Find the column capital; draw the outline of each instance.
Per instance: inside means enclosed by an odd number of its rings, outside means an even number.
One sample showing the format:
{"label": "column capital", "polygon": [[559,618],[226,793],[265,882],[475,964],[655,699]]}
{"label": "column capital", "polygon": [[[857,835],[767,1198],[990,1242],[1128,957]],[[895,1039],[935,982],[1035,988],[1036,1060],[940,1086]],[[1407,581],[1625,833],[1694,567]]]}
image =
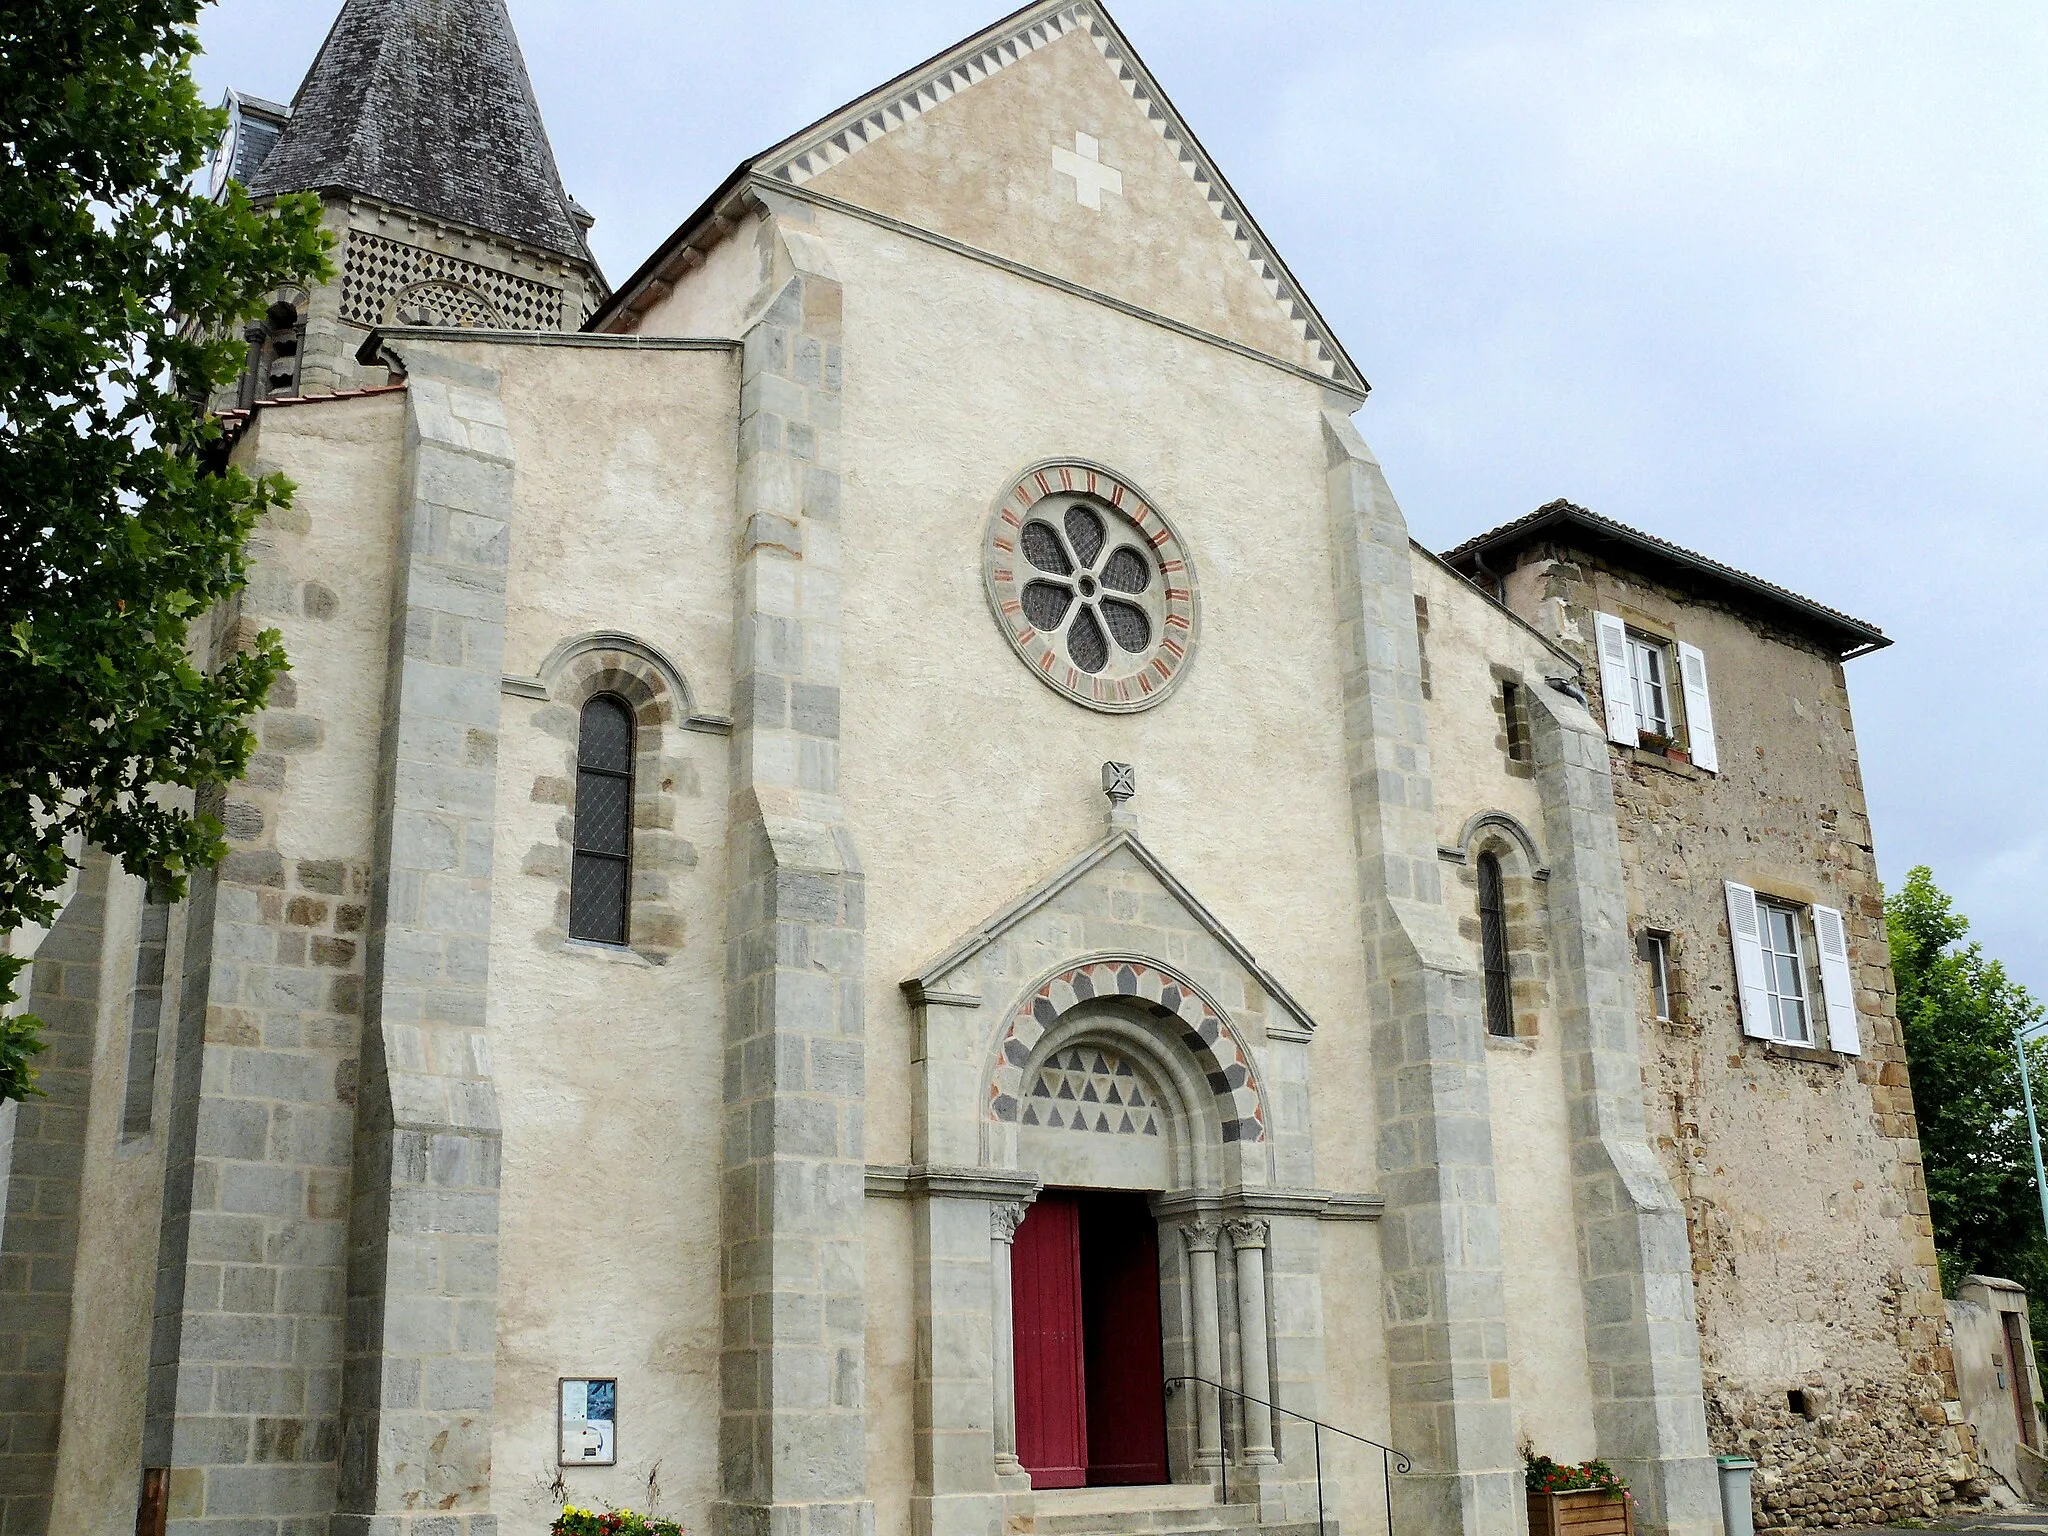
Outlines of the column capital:
{"label": "column capital", "polygon": [[1221,1227],[1217,1222],[1197,1220],[1183,1225],[1180,1229],[1181,1235],[1190,1252],[1214,1252],[1218,1249],[1221,1235]]}
{"label": "column capital", "polygon": [[1005,1245],[1013,1243],[1017,1229],[1025,1218],[1027,1210],[1026,1203],[1013,1201],[1000,1201],[991,1204],[989,1208],[990,1232],[992,1240]]}
{"label": "column capital", "polygon": [[1223,1225],[1234,1249],[1262,1249],[1266,1247],[1270,1230],[1269,1223],[1261,1218],[1232,1219]]}

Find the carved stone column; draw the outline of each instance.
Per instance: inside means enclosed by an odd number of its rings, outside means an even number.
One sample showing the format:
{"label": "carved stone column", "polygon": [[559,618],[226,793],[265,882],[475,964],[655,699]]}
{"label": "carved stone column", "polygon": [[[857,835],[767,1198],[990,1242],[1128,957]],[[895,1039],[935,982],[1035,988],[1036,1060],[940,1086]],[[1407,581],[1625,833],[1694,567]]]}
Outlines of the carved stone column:
{"label": "carved stone column", "polygon": [[[1192,1324],[1196,1375],[1209,1383],[1222,1383],[1217,1256],[1221,1231],[1214,1222],[1193,1222],[1180,1229],[1189,1253]],[[1223,1460],[1219,1391],[1215,1387],[1198,1385],[1194,1390],[1197,1410],[1197,1464],[1206,1467],[1219,1466]]]}
{"label": "carved stone column", "polygon": [[1243,1219],[1227,1222],[1225,1229],[1235,1251],[1241,1358],[1242,1391],[1256,1402],[1245,1402],[1243,1460],[1249,1464],[1273,1464],[1278,1460],[1273,1443],[1271,1397],[1265,1268],[1268,1225],[1264,1220]]}
{"label": "carved stone column", "polygon": [[1027,1476],[1017,1456],[1015,1393],[1014,1329],[1012,1309],[1012,1249],[1016,1232],[1025,1217],[1027,1206],[1020,1202],[999,1202],[989,1206],[991,1247],[991,1296],[993,1320],[995,1467],[998,1479]]}

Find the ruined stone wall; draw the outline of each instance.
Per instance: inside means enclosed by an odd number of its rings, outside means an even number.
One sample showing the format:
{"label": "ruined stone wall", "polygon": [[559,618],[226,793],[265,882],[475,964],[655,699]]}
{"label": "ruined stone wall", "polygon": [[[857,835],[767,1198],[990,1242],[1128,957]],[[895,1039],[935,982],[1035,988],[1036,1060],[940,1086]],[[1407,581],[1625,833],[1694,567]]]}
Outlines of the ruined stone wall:
{"label": "ruined stone wall", "polygon": [[[1913,1108],[1895,1009],[1879,882],[1841,664],[1810,641],[1702,598],[1565,551],[1530,550],[1507,580],[1508,604],[1584,659],[1598,717],[1599,673],[1592,656],[1594,610],[1698,646],[1706,655],[1721,773],[1633,748],[1609,747],[1633,927],[1671,935],[1674,1019],[1655,1022],[1647,965],[1637,971],[1651,1137],[1684,1202],[1693,1257],[1710,1428],[1715,1451],[1756,1457],[1756,1521],[1761,1530],[1847,1525],[1930,1512],[1975,1475],[1969,1439],[1956,1404]],[[1790,900],[1839,907],[1848,929],[1863,1054],[1857,1057],[1748,1039],[1741,1030],[1723,883],[1730,878]]]}

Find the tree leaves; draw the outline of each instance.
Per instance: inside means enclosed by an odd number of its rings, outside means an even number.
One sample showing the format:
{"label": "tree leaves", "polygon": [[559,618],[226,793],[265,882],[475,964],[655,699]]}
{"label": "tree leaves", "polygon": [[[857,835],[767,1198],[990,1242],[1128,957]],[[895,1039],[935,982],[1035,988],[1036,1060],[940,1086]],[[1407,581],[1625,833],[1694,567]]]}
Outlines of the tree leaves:
{"label": "tree leaves", "polygon": [[[317,199],[288,197],[261,211],[232,183],[218,202],[199,194],[193,180],[226,127],[222,115],[203,107],[190,73],[201,0],[0,0],[0,654],[0,840],[0,932],[53,919],[69,836],[101,845],[170,896],[225,852],[218,824],[172,792],[231,780],[244,769],[253,741],[246,724],[286,662],[275,631],[249,635],[233,624],[233,601],[247,580],[247,539],[260,516],[290,501],[290,484],[220,463],[221,426],[201,402],[240,371],[246,352],[236,333],[281,285],[331,277]],[[33,1041],[18,1025],[0,1041],[0,1102],[31,1091]],[[13,1000],[18,966],[0,965],[0,1007]],[[222,633],[191,633],[212,612]]]}
{"label": "tree leaves", "polygon": [[[1935,1239],[1948,1286],[1966,1272],[2000,1275],[2027,1286],[2037,1306],[2048,1299],[2048,1236],[2044,1236],[2014,1041],[2016,1031],[2042,1022],[2043,1006],[1974,943],[1964,943],[1969,924],[1920,866],[1886,902],[1899,1017],[1908,1057]],[[2048,1109],[2048,1044],[2029,1053],[2036,1105]]]}

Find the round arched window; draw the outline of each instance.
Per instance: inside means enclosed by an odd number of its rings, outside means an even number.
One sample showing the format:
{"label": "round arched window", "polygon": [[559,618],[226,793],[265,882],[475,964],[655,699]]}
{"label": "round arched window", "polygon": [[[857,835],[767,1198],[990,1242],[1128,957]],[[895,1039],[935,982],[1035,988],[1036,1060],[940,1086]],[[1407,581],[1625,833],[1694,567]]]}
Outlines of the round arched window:
{"label": "round arched window", "polygon": [[1160,701],[1177,681],[1191,655],[1197,626],[1193,566],[1176,532],[1150,502],[1123,479],[1097,466],[1065,461],[1030,470],[1005,493],[991,522],[984,552],[987,590],[999,623],[1014,649],[1048,686],[1089,707],[1112,712],[1138,711]]}

